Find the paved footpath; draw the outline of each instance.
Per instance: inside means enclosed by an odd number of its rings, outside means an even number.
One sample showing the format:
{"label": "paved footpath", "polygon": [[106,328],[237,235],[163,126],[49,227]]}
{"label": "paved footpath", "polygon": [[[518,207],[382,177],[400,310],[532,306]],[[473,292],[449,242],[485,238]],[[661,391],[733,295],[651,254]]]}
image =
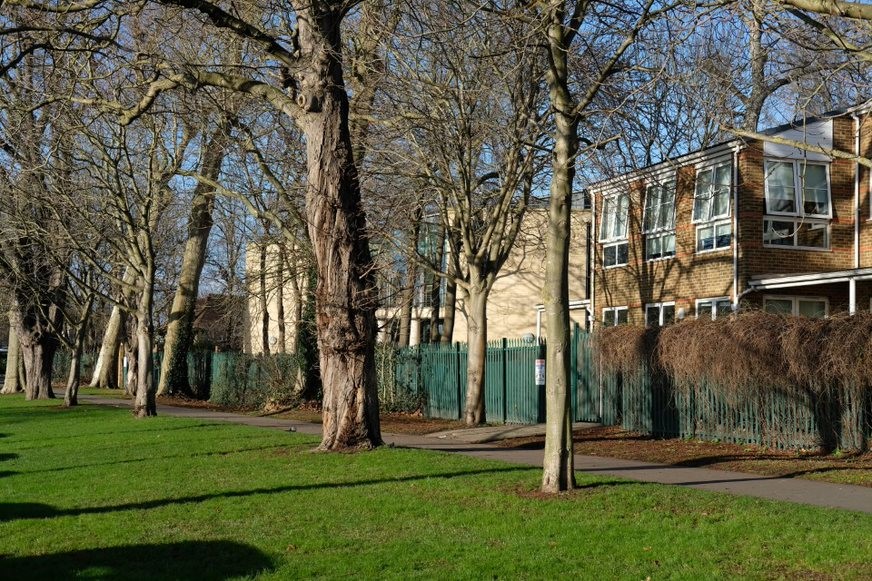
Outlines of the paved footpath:
{"label": "paved footpath", "polygon": [[[639,461],[615,459],[595,456],[575,455],[575,468],[583,472],[620,477],[639,481],[666,484],[724,493],[864,512],[872,515],[872,488],[828,483],[799,479],[770,477],[736,472],[675,466]],[[383,433],[386,443],[399,447],[409,447],[459,453],[475,457],[533,466],[542,466],[543,450],[510,449],[497,447],[490,443],[477,443],[496,439],[493,434],[503,432],[515,437],[516,433],[503,427],[489,427],[478,433],[474,429],[419,436]],[[263,416],[253,416],[202,409],[159,405],[158,414],[204,420],[225,421],[259,427],[317,435],[321,435],[321,425],[307,422]],[[80,402],[119,407],[130,407],[131,401],[79,394]]]}

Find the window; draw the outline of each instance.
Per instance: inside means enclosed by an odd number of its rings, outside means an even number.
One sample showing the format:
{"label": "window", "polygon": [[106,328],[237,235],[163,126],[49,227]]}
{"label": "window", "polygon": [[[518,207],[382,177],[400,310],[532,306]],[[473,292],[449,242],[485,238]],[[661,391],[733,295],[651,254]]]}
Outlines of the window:
{"label": "window", "polygon": [[731,162],[703,169],[697,173],[693,215],[693,222],[704,222],[726,217],[730,215],[730,202],[732,167]]}
{"label": "window", "polygon": [[730,220],[726,220],[697,226],[697,252],[702,252],[727,248],[731,247],[731,231],[732,225]]}
{"label": "window", "polygon": [[628,307],[614,307],[612,308],[607,308],[603,309],[603,325],[608,327],[620,325],[628,323]]}
{"label": "window", "polygon": [[830,192],[827,165],[799,160],[795,161],[779,161],[767,160],[765,164],[766,176],[765,183],[766,210],[768,214],[790,215],[825,218],[831,218]]}
{"label": "window", "polygon": [[722,298],[702,299],[696,301],[696,314],[697,318],[707,318],[714,319],[732,314],[732,304],[729,298],[723,296]]}
{"label": "window", "polygon": [[693,213],[693,221],[698,224],[696,232],[697,237],[696,252],[703,252],[723,249],[731,247],[732,224],[729,218],[730,214],[730,201],[732,170],[732,163],[728,162],[700,170],[697,174]]}
{"label": "window", "polygon": [[763,242],[765,246],[772,246],[814,249],[829,249],[829,221],[811,220],[805,218],[789,219],[764,219]]}
{"label": "window", "polygon": [[645,320],[646,326],[651,327],[665,326],[674,322],[675,318],[675,304],[671,302],[669,303],[658,303],[646,305],[645,312]]}
{"label": "window", "polygon": [[603,267],[611,267],[625,265],[628,260],[627,227],[627,218],[629,202],[629,197],[626,193],[609,196],[604,198],[600,233],[600,241],[607,244],[603,244]]}
{"label": "window", "polygon": [[643,231],[645,235],[645,259],[650,260],[675,256],[675,182],[671,180],[661,184],[649,185],[646,191],[646,195],[643,222]]}
{"label": "window", "polygon": [[825,318],[828,314],[828,303],[826,299],[813,297],[764,297],[764,311],[771,313],[778,314],[801,316],[813,318]]}

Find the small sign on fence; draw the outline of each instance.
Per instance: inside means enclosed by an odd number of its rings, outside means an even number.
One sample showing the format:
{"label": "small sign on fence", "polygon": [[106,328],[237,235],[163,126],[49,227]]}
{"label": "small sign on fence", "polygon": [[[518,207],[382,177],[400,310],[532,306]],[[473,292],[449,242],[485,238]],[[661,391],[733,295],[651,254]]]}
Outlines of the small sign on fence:
{"label": "small sign on fence", "polygon": [[545,375],[545,359],[535,359],[535,386],[544,386],[546,382]]}

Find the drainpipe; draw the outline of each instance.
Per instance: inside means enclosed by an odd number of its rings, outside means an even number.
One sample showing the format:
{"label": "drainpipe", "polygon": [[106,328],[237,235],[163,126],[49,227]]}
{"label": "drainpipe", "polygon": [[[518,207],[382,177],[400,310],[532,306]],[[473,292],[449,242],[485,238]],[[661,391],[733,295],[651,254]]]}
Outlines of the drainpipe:
{"label": "drainpipe", "polygon": [[738,203],[738,153],[741,147],[737,145],[733,150],[732,166],[733,214],[733,222],[732,226],[733,238],[733,296],[734,298],[733,311],[738,311],[740,298],[739,287],[738,258],[739,260],[738,249],[739,238],[738,219],[739,208]]}
{"label": "drainpipe", "polygon": [[589,327],[592,332],[594,329],[594,324],[596,320],[595,297],[595,261],[596,241],[598,238],[598,232],[596,218],[596,192],[590,192],[591,208],[591,218],[588,232],[589,232],[587,243],[588,261],[589,266],[588,271],[589,278],[588,282],[590,306],[590,323]]}
{"label": "drainpipe", "polygon": [[[860,218],[859,185],[859,176],[860,166],[859,162],[855,160],[854,184],[854,269],[860,268],[860,239],[859,235],[860,229]],[[855,114],[851,114],[854,121],[854,128],[855,154],[858,158],[860,154],[860,126],[859,117]]]}

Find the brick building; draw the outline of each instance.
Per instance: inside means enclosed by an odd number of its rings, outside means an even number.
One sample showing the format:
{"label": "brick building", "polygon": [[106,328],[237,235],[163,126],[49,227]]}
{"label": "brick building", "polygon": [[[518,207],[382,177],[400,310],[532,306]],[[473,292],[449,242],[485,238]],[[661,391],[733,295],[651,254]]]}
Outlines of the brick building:
{"label": "brick building", "polygon": [[767,140],[736,139],[592,185],[595,241],[592,312],[600,324],[611,325],[622,323],[660,325],[687,317],[718,317],[740,306],[816,317],[872,308],[872,214],[870,169],[850,157],[872,158],[872,100],[863,105],[764,131]]}

